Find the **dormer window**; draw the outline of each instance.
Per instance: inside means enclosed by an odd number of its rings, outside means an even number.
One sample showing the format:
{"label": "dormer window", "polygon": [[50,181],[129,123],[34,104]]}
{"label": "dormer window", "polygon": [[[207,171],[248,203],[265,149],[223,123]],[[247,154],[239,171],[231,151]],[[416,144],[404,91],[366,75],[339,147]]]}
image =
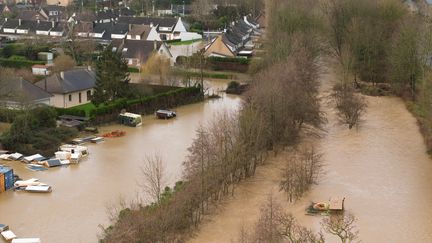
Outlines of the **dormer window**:
{"label": "dormer window", "polygon": [[58,11],[49,11],[49,15],[52,16],[57,16],[58,15]]}

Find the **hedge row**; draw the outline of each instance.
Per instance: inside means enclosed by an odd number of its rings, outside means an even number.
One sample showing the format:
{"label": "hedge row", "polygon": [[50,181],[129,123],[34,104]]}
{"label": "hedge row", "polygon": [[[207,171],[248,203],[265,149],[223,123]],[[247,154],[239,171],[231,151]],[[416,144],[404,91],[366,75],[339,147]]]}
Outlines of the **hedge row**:
{"label": "hedge row", "polygon": [[86,113],[85,110],[73,108],[55,108],[56,111],[58,116],[65,115],[70,115],[75,116],[86,117]]}
{"label": "hedge row", "polygon": [[16,59],[0,58],[0,65],[5,67],[20,68],[31,68],[33,65],[38,64],[44,64],[46,63],[42,61],[38,61],[24,60]]}
{"label": "hedge row", "polygon": [[200,87],[186,87],[163,93],[138,99],[129,100],[125,99],[121,99],[109,104],[102,106],[90,111],[90,118],[92,123],[96,125],[98,124],[115,121],[117,119],[118,115],[122,109],[132,112],[142,114],[151,114],[156,110],[162,108],[167,108],[187,104],[201,100],[203,98]]}
{"label": "hedge row", "polygon": [[246,58],[233,58],[215,57],[208,57],[207,60],[211,62],[220,62],[235,63],[247,65],[250,64],[250,59]]}

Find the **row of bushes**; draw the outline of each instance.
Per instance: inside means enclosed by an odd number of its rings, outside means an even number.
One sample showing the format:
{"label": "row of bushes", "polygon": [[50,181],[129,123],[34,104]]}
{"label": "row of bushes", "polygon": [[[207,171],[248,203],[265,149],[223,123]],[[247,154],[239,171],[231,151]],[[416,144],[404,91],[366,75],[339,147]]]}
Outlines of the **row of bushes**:
{"label": "row of bushes", "polygon": [[15,43],[17,44],[9,44],[2,48],[0,53],[1,57],[6,58],[8,58],[14,55],[23,56],[30,60],[37,60],[37,54],[40,52],[46,52],[50,50],[49,46],[39,45],[32,45],[20,43]]}
{"label": "row of bushes", "polygon": [[[203,77],[205,78],[224,79],[234,79],[236,78],[235,75],[226,73],[219,73],[203,72]],[[201,72],[190,71],[184,70],[176,70],[174,73],[178,75],[196,77],[201,77]]]}
{"label": "row of bushes", "polygon": [[44,62],[42,61],[33,61],[25,59],[6,58],[0,58],[0,65],[4,67],[8,67],[20,69],[18,68],[31,68],[33,65],[38,64],[44,64]]}
{"label": "row of bushes", "polygon": [[84,117],[86,116],[86,114],[85,110],[81,109],[73,108],[74,107],[70,108],[55,108],[56,111],[58,116],[65,115],[70,115]]}
{"label": "row of bushes", "polygon": [[209,57],[206,59],[210,62],[222,62],[235,63],[247,65],[250,64],[250,60],[252,59],[244,58],[235,58],[217,57]]}

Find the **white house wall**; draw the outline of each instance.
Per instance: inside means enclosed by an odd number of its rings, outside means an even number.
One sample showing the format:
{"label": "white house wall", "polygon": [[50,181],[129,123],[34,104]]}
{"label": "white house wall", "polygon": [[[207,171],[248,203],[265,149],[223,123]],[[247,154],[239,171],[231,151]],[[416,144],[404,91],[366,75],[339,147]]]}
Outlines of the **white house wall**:
{"label": "white house wall", "polygon": [[4,28],[3,31],[6,33],[15,33],[15,29]]}
{"label": "white house wall", "polygon": [[52,36],[62,36],[63,34],[63,32],[59,32],[51,31],[50,34]]}
{"label": "white house wall", "polygon": [[178,20],[174,29],[174,32],[187,32],[187,31],[181,19],[181,16]]}
{"label": "white house wall", "polygon": [[180,35],[180,39],[183,41],[187,41],[191,40],[202,39],[202,35],[198,34],[199,33],[189,32],[181,32]]}
{"label": "white house wall", "polygon": [[152,41],[161,41],[161,39],[155,27],[152,27],[147,38],[147,40]]}
{"label": "white house wall", "polygon": [[17,34],[28,34],[28,30],[18,29],[16,31]]}
{"label": "white house wall", "polygon": [[37,30],[36,33],[38,35],[43,35],[48,36],[49,35],[49,31],[41,31]]}
{"label": "white house wall", "polygon": [[[92,95],[93,93],[93,89],[87,89],[89,90],[84,90],[71,93],[67,94],[54,94],[50,101],[52,106],[62,108],[68,108],[73,107],[79,105],[86,104],[92,102],[89,100],[87,100],[87,91],[90,90]],[[81,93],[81,104],[79,101],[79,93]],[[72,100],[70,102],[69,99],[69,95],[71,95]]]}

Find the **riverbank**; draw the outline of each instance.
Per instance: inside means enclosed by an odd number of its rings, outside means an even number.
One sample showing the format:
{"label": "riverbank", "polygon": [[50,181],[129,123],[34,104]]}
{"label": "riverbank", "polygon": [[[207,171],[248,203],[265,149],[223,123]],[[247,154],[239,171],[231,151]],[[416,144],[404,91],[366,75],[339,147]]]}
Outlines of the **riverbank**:
{"label": "riverbank", "polygon": [[[346,210],[354,214],[358,219],[357,225],[360,232],[360,239],[364,242],[432,242],[432,210],[429,206],[432,196],[429,192],[432,188],[428,175],[432,172],[432,164],[426,153],[426,149],[414,117],[409,112],[401,99],[393,97],[366,97],[369,107],[359,128],[350,130],[338,123],[335,112],[324,99],[322,103],[328,118],[325,136],[316,141],[319,151],[323,153],[325,174],[306,196],[294,204],[288,204],[285,195],[278,190],[280,178],[280,168],[287,153],[283,153],[274,158],[270,158],[267,165],[258,168],[256,177],[243,182],[237,187],[235,196],[225,201],[215,215],[207,215],[197,234],[188,242],[230,242],[236,240],[242,227],[251,229],[259,216],[259,208],[270,192],[283,203],[283,207],[292,212],[302,225],[319,232],[321,217],[305,216],[305,209],[311,201],[327,200],[332,196],[346,196]],[[323,98],[327,97],[333,78],[331,74],[325,74],[321,94]]]}

